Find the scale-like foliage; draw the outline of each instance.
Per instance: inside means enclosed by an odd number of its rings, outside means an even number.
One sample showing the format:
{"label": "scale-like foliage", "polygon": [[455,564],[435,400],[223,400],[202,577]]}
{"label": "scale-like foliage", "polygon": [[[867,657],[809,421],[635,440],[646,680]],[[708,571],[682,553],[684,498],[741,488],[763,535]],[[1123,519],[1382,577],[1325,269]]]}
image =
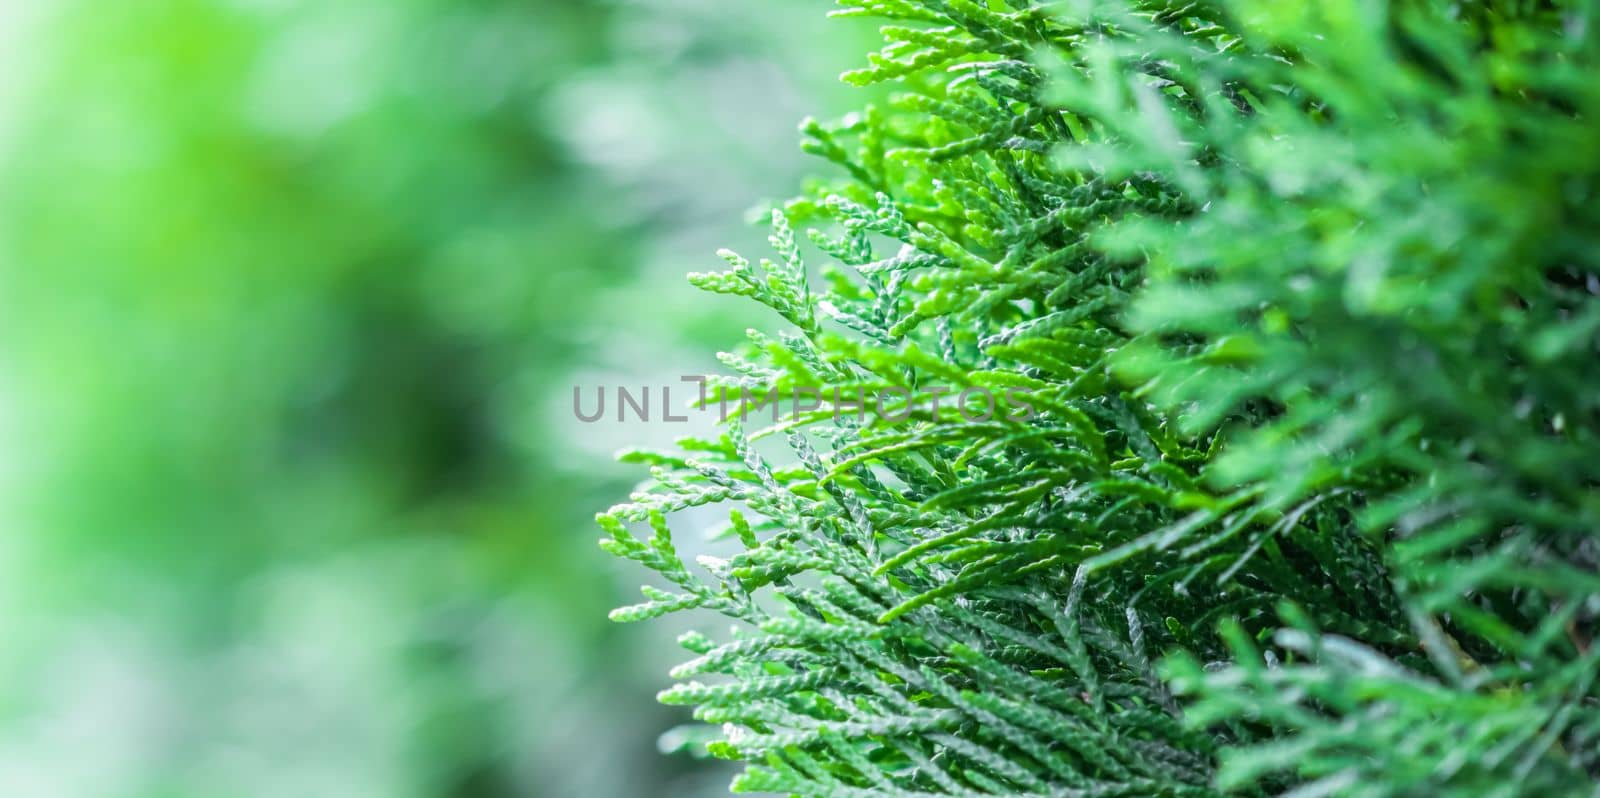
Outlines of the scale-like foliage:
{"label": "scale-like foliage", "polygon": [[[705,289],[754,297],[795,327],[724,358],[739,374],[713,381],[710,402],[809,387],[827,400],[754,432],[732,418],[720,440],[683,442],[684,452],[635,455],[656,466],[651,486],[602,516],[608,550],[657,570],[674,586],[615,614],[626,621],[684,609],[713,610],[739,623],[726,639],[686,636],[693,658],[661,698],[723,728],[708,750],[750,763],[734,789],[805,796],[1600,795],[1600,359],[1600,21],[1594,4],[1427,2],[979,2],[975,0],[843,0],[839,15],[883,18],[887,46],[845,81],[895,84],[891,101],[835,124],[805,122],[806,148],[842,170],[772,216],[777,261],[694,278]],[[729,502],[737,553],[687,566],[675,552],[666,516],[685,507]],[[813,287],[790,223],[813,224],[825,291]],[[770,463],[756,439],[785,436],[794,461]],[[970,388],[994,397],[975,411],[954,398]],[[654,529],[647,541],[627,531],[638,520]]]}

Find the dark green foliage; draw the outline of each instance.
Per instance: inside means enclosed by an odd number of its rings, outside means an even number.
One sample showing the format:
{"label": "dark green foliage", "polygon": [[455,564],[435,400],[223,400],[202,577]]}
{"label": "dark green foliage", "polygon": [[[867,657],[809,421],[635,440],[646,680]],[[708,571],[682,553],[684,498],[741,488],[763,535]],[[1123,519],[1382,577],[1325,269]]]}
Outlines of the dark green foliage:
{"label": "dark green foliage", "polygon": [[[953,402],[840,420],[825,407],[754,433],[731,421],[726,436],[656,456],[653,486],[602,516],[607,549],[656,569],[676,587],[616,615],[629,620],[687,608],[711,609],[740,622],[725,640],[687,636],[693,659],[662,698],[725,730],[709,751],[752,763],[734,789],[810,796],[1155,795],[1437,796],[1600,795],[1600,443],[1600,210],[1600,22],[1592,5],[1331,2],[1082,3],[856,0],[839,15],[882,17],[888,46],[846,82],[895,82],[892,101],[834,125],[806,122],[807,149],[842,166],[845,179],[818,185],[773,217],[780,264],[694,278],[705,288],[758,298],[798,330],[755,340],[719,389],[824,386],[846,399],[888,388],[1027,388],[1031,417],[1004,401],[989,421],[967,420]],[[663,512],[731,501],[738,553],[687,567],[675,553]],[[815,223],[827,292],[811,289],[789,223]],[[796,462],[771,464],[752,442],[785,435]],[[633,538],[626,522],[649,520],[650,540]]]}

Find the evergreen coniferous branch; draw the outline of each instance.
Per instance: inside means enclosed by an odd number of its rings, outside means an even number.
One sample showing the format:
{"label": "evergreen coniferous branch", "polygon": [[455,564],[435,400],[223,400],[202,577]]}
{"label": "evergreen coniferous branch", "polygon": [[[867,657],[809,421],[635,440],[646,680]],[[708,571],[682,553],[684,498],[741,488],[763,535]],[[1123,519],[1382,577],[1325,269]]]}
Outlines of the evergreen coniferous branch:
{"label": "evergreen coniferous branch", "polygon": [[[661,698],[724,730],[707,750],[749,764],[733,789],[804,796],[1600,795],[1600,443],[1600,122],[1600,24],[1594,4],[1393,2],[976,2],[972,0],[844,0],[837,16],[879,18],[887,45],[845,81],[896,85],[893,100],[837,123],[804,122],[805,149],[836,164],[840,173],[772,215],[775,261],[692,278],[701,288],[756,298],[794,327],[725,359],[740,375],[713,381],[710,402],[815,387],[829,402],[761,430],[731,420],[723,437],[635,458],[655,465],[650,485],[600,517],[607,549],[659,572],[676,590],[646,589],[647,603],[616,611],[619,621],[706,609],[739,622],[727,638],[685,637],[692,658]],[[666,515],[686,507],[726,503],[738,551],[688,567],[675,552]],[[800,223],[826,263],[814,288],[792,226]],[[794,460],[771,463],[752,442],[783,435]],[[959,404],[956,394],[983,390],[988,414]],[[907,397],[948,390],[936,406]],[[857,402],[898,397],[862,415]]]}

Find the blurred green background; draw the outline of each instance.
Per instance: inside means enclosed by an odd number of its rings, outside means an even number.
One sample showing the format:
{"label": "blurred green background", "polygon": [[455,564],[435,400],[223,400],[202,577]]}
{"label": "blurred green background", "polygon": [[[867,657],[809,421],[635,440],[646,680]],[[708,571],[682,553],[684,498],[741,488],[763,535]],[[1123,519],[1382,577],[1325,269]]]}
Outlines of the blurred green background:
{"label": "blurred green background", "polygon": [[832,78],[859,58],[870,30],[825,20],[821,0],[458,0],[0,0],[0,626],[0,795],[141,798],[369,796],[721,796],[728,774],[712,764],[656,754],[657,737],[687,718],[652,701],[675,657],[671,628],[615,627],[607,609],[636,599],[640,574],[599,552],[591,514],[623,496],[638,473],[609,459],[621,444],[667,442],[682,429],[574,422],[572,385],[664,382],[706,370],[749,321],[741,305],[696,294],[680,275],[712,265],[715,246],[756,247],[765,234],[741,222],[756,200],[789,194],[807,169],[793,126],[802,115],[839,113],[856,100]]}

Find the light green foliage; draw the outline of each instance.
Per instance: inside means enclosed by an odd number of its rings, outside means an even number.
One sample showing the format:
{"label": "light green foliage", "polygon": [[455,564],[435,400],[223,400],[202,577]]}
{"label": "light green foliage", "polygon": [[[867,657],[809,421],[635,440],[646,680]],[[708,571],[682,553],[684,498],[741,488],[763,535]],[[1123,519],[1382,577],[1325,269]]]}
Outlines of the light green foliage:
{"label": "light green foliage", "polygon": [[[686,135],[675,111],[753,83],[783,41],[826,55],[837,42],[787,21],[807,13],[788,0],[730,14],[721,0],[133,0],[0,1],[0,673],[0,795],[30,798],[686,798],[723,792],[720,769],[654,756],[656,728],[676,711],[649,702],[672,652],[605,620],[617,569],[581,531],[595,506],[626,487],[630,474],[583,448],[560,396],[575,369],[610,368],[595,340],[618,333],[606,311],[686,285],[646,268],[664,236],[727,236],[740,200],[747,184],[781,184],[798,164],[753,164],[719,175],[738,151],[727,134]],[[826,74],[741,103],[741,139],[791,136],[786,102],[811,107],[854,92]],[[640,190],[621,203],[608,154],[662,197],[711,196],[691,212],[659,213]],[[698,335],[680,328],[662,346]]]}
{"label": "light green foliage", "polygon": [[[892,100],[834,124],[805,122],[806,148],[843,168],[773,216],[780,265],[695,278],[705,288],[759,298],[799,329],[753,345],[721,388],[822,386],[852,397],[886,388],[1026,388],[1036,414],[967,421],[950,400],[900,421],[818,410],[755,432],[732,420],[719,441],[685,441],[683,454],[638,455],[657,466],[651,486],[601,517],[608,550],[659,571],[673,586],[618,614],[624,621],[695,607],[738,621],[726,638],[684,637],[694,654],[662,699],[724,729],[708,751],[750,763],[734,789],[808,796],[1147,795],[1600,795],[1600,534],[1599,213],[1600,29],[1594,6],[1575,3],[981,3],[968,0],[844,0],[841,16],[882,18],[888,45],[845,81],[894,84]],[[732,556],[681,562],[663,512],[734,502]],[[827,291],[814,291],[791,243],[790,223],[813,225]],[[795,462],[773,463],[755,447],[764,435],[786,436]],[[654,529],[646,542],[627,530],[642,519]]]}
{"label": "light green foliage", "polygon": [[[587,481],[520,453],[521,439],[554,451],[558,441],[528,424],[505,376],[533,366],[553,381],[566,361],[548,354],[542,341],[577,327],[592,287],[569,280],[564,301],[546,299],[551,272],[531,268],[529,254],[585,264],[597,283],[622,279],[632,255],[557,147],[539,104],[554,67],[606,56],[582,31],[604,27],[600,10],[577,2],[533,20],[517,3],[491,2],[448,14],[427,0],[309,3],[142,0],[136,3],[44,2],[29,47],[39,71],[14,120],[14,144],[0,152],[0,328],[5,462],[27,504],[11,516],[0,597],[6,631],[0,650],[0,794],[97,798],[298,795],[470,796],[555,795],[592,785],[627,796],[618,779],[551,772],[571,763],[541,731],[520,731],[519,715],[546,716],[601,692],[570,677],[629,650],[574,619],[604,611],[603,574],[543,565],[581,556],[557,520]],[[570,661],[547,657],[513,677],[493,670],[512,650],[570,651]],[[625,720],[587,711],[589,735],[619,737]],[[607,696],[640,680],[618,671],[603,686]],[[497,35],[534,39],[532,46],[494,48]],[[544,208],[537,194],[569,197]]]}

